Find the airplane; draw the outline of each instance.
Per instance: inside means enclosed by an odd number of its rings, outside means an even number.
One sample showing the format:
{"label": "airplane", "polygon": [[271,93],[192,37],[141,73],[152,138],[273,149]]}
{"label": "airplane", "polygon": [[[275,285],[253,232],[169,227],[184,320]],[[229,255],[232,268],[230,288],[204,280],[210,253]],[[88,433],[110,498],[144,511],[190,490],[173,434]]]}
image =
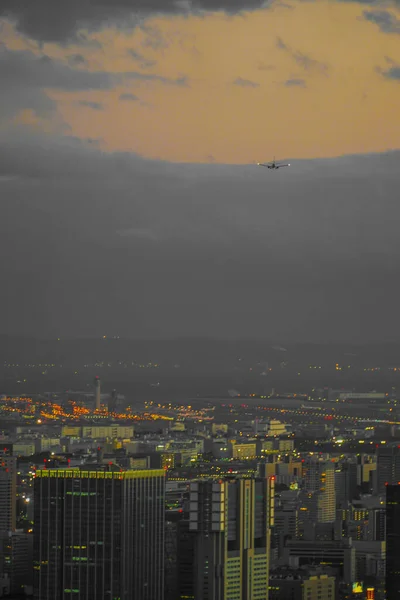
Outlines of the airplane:
{"label": "airplane", "polygon": [[274,159],[271,163],[264,164],[262,163],[257,163],[258,166],[262,166],[267,168],[270,169],[278,169],[282,167],[287,167],[291,165],[289,164],[276,164],[275,160],[275,156]]}

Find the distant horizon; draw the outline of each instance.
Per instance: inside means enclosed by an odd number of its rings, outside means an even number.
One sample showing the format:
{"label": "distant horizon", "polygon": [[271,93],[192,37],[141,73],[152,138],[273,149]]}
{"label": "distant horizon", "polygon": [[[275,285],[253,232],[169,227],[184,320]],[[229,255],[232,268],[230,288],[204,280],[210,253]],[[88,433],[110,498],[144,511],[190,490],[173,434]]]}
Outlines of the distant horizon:
{"label": "distant horizon", "polygon": [[273,349],[284,352],[285,346],[341,346],[360,347],[386,345],[400,345],[400,340],[374,340],[362,342],[343,341],[314,341],[310,340],[278,341],[264,338],[248,337],[235,338],[223,337],[199,336],[155,337],[140,337],[136,338],[128,336],[78,336],[68,336],[42,337],[34,335],[24,334],[16,334],[0,333],[0,338],[6,338],[32,340],[40,342],[85,341],[128,341],[137,343],[160,342],[158,343],[171,342],[180,342],[239,343],[248,343],[267,344]]}

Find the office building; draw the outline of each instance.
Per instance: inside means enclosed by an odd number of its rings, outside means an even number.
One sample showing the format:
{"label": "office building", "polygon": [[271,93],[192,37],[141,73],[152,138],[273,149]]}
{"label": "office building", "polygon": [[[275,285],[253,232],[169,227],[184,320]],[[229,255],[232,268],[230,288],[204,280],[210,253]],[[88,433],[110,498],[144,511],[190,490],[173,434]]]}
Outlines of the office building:
{"label": "office building", "polygon": [[17,461],[16,457],[5,454],[0,455],[0,533],[5,532],[14,531],[16,527],[16,503],[17,469]]}
{"label": "office building", "polygon": [[34,484],[35,519],[34,532],[34,596],[36,600],[97,600],[101,598],[113,600],[162,600],[164,591],[164,532],[165,510],[165,474],[164,470],[122,471],[109,468],[95,470],[55,469],[37,471]]}
{"label": "office building", "polygon": [[292,564],[293,560],[296,559],[300,567],[307,565],[323,564],[330,567],[335,570],[337,576],[346,583],[351,584],[356,580],[356,558],[355,549],[352,544],[352,540],[343,538],[339,541],[329,541],[289,540],[286,541],[284,556],[285,560],[285,564]]}
{"label": "office building", "polygon": [[288,568],[279,568],[270,573],[269,588],[269,600],[335,600],[335,577],[327,574],[320,568],[316,567],[312,567],[295,570]]}
{"label": "office building", "polygon": [[3,541],[3,554],[4,558],[3,567],[3,574],[6,575],[10,582],[10,591],[14,594],[22,593],[27,588],[31,588],[33,581],[32,563],[33,551],[33,534],[21,531],[9,532]]}
{"label": "office building", "polygon": [[334,523],[336,516],[335,476],[334,464],[323,460],[311,458],[307,460],[303,465],[304,488],[308,495],[309,501],[306,507],[310,515],[310,519],[319,523]]}
{"label": "office building", "polygon": [[268,600],[268,590],[270,546],[270,527],[273,523],[273,500],[274,478],[227,478],[223,480],[207,480],[190,482],[190,500],[179,532],[178,549],[179,576],[178,581],[178,598],[192,598],[202,600]]}
{"label": "office building", "polygon": [[358,469],[358,464],[353,461],[347,460],[338,464],[338,467],[335,472],[335,481],[336,503],[339,506],[346,506],[348,502],[351,502],[356,496],[357,491]]}
{"label": "office building", "polygon": [[396,445],[391,447],[387,447],[379,448],[377,456],[377,467],[375,473],[376,480],[375,491],[379,494],[385,494],[385,489],[386,485],[396,485],[400,480],[400,448]]}
{"label": "office building", "polygon": [[386,488],[386,600],[398,600],[400,597],[400,505],[400,485],[388,485]]}

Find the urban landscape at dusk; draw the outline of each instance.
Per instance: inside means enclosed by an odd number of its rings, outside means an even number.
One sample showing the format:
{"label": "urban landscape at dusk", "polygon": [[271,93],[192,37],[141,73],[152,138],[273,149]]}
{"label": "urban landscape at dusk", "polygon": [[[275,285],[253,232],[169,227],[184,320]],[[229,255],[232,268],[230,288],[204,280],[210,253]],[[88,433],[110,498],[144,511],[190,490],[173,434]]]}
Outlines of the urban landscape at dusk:
{"label": "urban landscape at dusk", "polygon": [[400,3],[396,0],[0,0],[0,598],[34,600],[400,600],[400,122]]}

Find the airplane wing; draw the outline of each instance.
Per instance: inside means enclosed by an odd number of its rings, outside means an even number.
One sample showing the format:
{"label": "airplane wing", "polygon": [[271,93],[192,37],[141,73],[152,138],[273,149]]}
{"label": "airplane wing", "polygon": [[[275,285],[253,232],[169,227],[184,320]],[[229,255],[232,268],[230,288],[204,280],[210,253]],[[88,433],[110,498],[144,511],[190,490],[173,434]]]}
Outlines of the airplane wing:
{"label": "airplane wing", "polygon": [[270,166],[269,164],[257,163],[257,166],[261,166],[269,168]]}
{"label": "airplane wing", "polygon": [[281,165],[276,165],[276,168],[287,167],[291,165],[289,164],[279,164]]}

